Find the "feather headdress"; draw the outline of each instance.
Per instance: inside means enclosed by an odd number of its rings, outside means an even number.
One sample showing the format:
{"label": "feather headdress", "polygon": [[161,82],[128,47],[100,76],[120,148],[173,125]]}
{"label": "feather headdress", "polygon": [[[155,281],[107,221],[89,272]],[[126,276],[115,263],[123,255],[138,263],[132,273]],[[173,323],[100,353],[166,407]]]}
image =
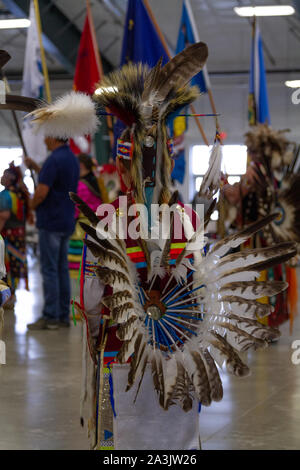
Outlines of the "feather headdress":
{"label": "feather headdress", "polygon": [[266,124],[259,124],[250,131],[245,134],[245,142],[248,148],[249,155],[255,160],[259,160],[264,166],[265,164],[267,170],[269,166],[274,170],[279,169],[291,163],[293,155],[289,148],[291,143],[286,139],[285,134],[288,130],[281,130],[277,131]]}
{"label": "feather headdress", "polygon": [[[287,241],[294,241],[300,244],[300,177],[292,172],[298,155],[292,151],[292,146],[285,136],[285,131],[277,131],[264,124],[258,126],[246,134],[246,143],[249,152],[253,160],[254,178],[254,189],[257,195],[258,209],[259,216],[262,217],[270,213],[277,212],[278,216],[272,223],[264,228],[264,234],[268,243],[269,244]],[[274,184],[274,178],[279,182]]]}
{"label": "feather headdress", "polygon": [[[217,365],[221,366],[225,363],[228,372],[239,377],[247,375],[250,370],[240,357],[240,352],[263,347],[279,337],[279,331],[261,324],[256,320],[272,313],[272,306],[259,303],[258,299],[264,295],[271,296],[278,294],[287,288],[288,283],[276,281],[256,282],[261,271],[286,260],[297,254],[294,242],[283,243],[271,248],[257,249],[228,254],[231,249],[239,246],[251,236],[276,219],[277,214],[270,215],[239,232],[220,241],[212,247],[205,256],[203,250],[193,253],[194,259],[192,268],[181,277],[180,282],[175,281],[175,270],[186,262],[191,253],[188,249],[178,256],[176,263],[165,273],[173,282],[168,282],[162,292],[150,290],[153,278],[158,275],[156,264],[147,279],[148,286],[140,283],[131,267],[124,243],[120,240],[99,240],[95,227],[97,223],[95,216],[86,208],[85,212],[92,226],[83,226],[93,241],[84,241],[100,263],[96,273],[103,283],[113,287],[113,294],[102,298],[102,303],[110,309],[112,320],[118,325],[117,336],[123,343],[117,357],[119,363],[125,363],[131,357],[127,391],[136,383],[138,392],[147,364],[152,368],[153,385],[157,393],[160,406],[166,410],[175,403],[185,411],[190,411],[195,398],[207,407],[213,401],[221,401],[223,394],[222,384]],[[192,232],[186,248],[197,238],[197,232]],[[75,195],[71,196],[82,209],[84,203]],[[166,252],[168,240],[160,252]],[[160,255],[160,265],[164,266],[163,259]]]}
{"label": "feather headdress", "polygon": [[299,175],[293,174],[285,175],[281,187],[278,191],[275,187],[267,186],[266,193],[262,193],[261,190],[257,190],[258,198],[258,214],[263,217],[270,211],[278,213],[278,217],[268,226],[264,228],[264,234],[268,244],[271,244],[284,241],[293,241],[298,243],[298,251],[299,253],[300,243],[300,179]]}
{"label": "feather headdress", "polygon": [[147,66],[140,64],[136,65],[130,64],[125,66],[120,70],[112,73],[102,80],[94,96],[94,100],[100,105],[107,108],[121,120],[127,127],[123,133],[122,139],[133,144],[131,159],[131,170],[136,202],[141,203],[153,203],[168,202],[170,195],[170,189],[171,159],[168,151],[166,121],[170,114],[195,100],[199,93],[197,88],[188,86],[189,82],[204,66],[208,56],[208,50],[206,44],[200,42],[189,47],[169,61],[165,66],[161,67],[161,60],[151,71]]}

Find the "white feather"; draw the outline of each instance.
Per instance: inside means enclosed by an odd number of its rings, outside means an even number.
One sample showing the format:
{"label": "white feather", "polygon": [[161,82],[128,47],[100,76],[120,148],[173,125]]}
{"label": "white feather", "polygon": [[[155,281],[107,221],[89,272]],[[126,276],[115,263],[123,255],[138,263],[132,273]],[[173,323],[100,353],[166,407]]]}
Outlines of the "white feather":
{"label": "white feather", "polygon": [[162,360],[164,379],[164,388],[165,386],[164,395],[164,405],[166,406],[168,399],[172,398],[172,393],[176,384],[177,380],[177,366],[176,355],[174,354],[167,360]]}
{"label": "white feather", "polygon": [[161,265],[161,261],[162,251],[158,250],[153,250],[150,256],[151,268],[151,270],[148,276],[148,282],[152,281],[153,276],[157,276],[161,279],[165,276],[166,272],[165,268]]}
{"label": "white feather", "polygon": [[98,120],[96,114],[95,105],[90,97],[82,93],[77,93],[73,91],[60,97],[51,104],[36,110],[29,114],[33,119],[33,123],[36,125],[37,131],[41,129],[46,136],[65,138],[73,138],[85,135],[93,134],[97,130]]}
{"label": "white feather", "polygon": [[216,282],[218,286],[221,286],[227,283],[235,282],[254,281],[257,276],[258,278],[260,273],[256,271],[242,271],[244,272],[233,273],[232,275],[229,271],[229,273],[222,273],[217,279],[213,279],[207,283],[207,284]]}
{"label": "white feather", "polygon": [[219,262],[216,267],[218,271],[223,273],[224,272],[240,268],[244,268],[251,267],[251,265],[265,260],[269,258],[270,257],[267,257],[265,253],[255,253],[257,254],[250,253],[247,257],[245,252],[245,256],[242,256],[233,260],[234,261],[230,261],[230,257],[227,263],[225,258],[221,258]]}
{"label": "white feather", "polygon": [[235,301],[228,302],[224,302],[224,306],[226,311],[230,311],[233,313],[242,317],[253,319],[257,319],[257,317],[262,318],[271,314],[274,309],[271,305],[266,304],[267,307],[261,307],[265,304],[260,304],[257,302],[248,301],[242,302],[246,299],[242,299],[239,302]]}
{"label": "white feather", "polygon": [[209,167],[207,172],[202,182],[200,189],[199,194],[204,195],[211,196],[215,194],[219,190],[220,184],[221,171],[222,155],[222,148],[219,140],[217,140],[214,145],[212,149],[210,158],[209,163]]}

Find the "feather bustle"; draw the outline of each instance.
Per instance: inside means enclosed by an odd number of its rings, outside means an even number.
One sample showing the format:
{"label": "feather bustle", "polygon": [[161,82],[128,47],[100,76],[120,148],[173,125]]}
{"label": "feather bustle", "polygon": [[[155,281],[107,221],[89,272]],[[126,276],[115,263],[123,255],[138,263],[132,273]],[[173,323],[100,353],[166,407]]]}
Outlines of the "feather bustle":
{"label": "feather bustle", "polygon": [[211,393],[211,397],[212,401],[218,402],[222,400],[223,396],[223,388],[219,373],[214,360],[207,349],[201,352],[201,353],[206,369],[210,387]]}
{"label": "feather bustle", "polygon": [[126,290],[122,291],[116,292],[115,293],[109,296],[103,297],[102,302],[107,308],[112,309],[119,307],[125,303],[132,299],[132,295],[130,291]]}
{"label": "feather bustle", "polygon": [[268,304],[263,304],[255,300],[249,300],[236,296],[231,295],[227,296],[224,296],[219,300],[228,304],[228,309],[234,313],[236,313],[242,317],[260,318],[264,318],[272,313],[273,309],[272,305]]}
{"label": "feather bustle", "polygon": [[287,289],[288,285],[285,281],[263,281],[259,282],[255,281],[246,281],[244,282],[234,282],[226,284],[221,287],[220,294],[222,299],[224,294],[227,297],[233,295],[245,298],[250,300],[257,299],[264,296],[268,296],[269,297],[277,294]]}
{"label": "feather bustle", "polygon": [[211,329],[210,332],[215,338],[215,340],[210,340],[210,344],[220,351],[226,358],[226,364],[228,372],[240,377],[247,376],[250,372],[248,366],[244,364],[238,355],[229,343],[221,335]]}
{"label": "feather bustle", "polygon": [[76,204],[78,208],[89,221],[92,225],[92,226],[96,226],[99,222],[99,219],[93,211],[76,193],[70,192],[69,195],[72,201]]}
{"label": "feather bustle", "polygon": [[237,233],[224,238],[215,244],[209,252],[219,255],[217,256],[223,256],[228,252],[230,248],[234,248],[240,245],[244,242],[254,234],[270,223],[279,215],[276,213],[267,216],[249,225],[245,228]]}
{"label": "feather bustle", "polygon": [[191,351],[190,354],[196,366],[192,377],[191,377],[194,385],[196,394],[200,402],[205,406],[209,406],[211,403],[211,391],[206,369],[204,363],[200,354],[198,351]]}

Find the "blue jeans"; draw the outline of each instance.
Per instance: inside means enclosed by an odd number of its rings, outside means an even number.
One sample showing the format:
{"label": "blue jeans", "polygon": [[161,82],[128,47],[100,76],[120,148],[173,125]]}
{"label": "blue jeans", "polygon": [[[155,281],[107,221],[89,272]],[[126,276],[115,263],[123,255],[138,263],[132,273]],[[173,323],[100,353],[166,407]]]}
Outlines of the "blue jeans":
{"label": "blue jeans", "polygon": [[51,232],[43,229],[39,229],[39,239],[41,270],[43,280],[44,302],[43,316],[50,322],[55,322],[60,321],[69,323],[70,301],[71,293],[70,286],[70,282],[68,264],[68,249],[69,233]]}

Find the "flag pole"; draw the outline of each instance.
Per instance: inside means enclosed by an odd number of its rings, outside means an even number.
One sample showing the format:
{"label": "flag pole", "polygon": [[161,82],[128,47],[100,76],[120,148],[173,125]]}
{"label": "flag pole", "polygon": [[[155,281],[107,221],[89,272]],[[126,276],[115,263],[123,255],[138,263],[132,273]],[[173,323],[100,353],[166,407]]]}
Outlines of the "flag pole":
{"label": "flag pole", "polygon": [[[200,39],[197,26],[194,18],[193,11],[191,7],[190,0],[184,0],[190,19],[195,41],[199,43]],[[217,112],[211,88],[210,89],[210,85],[207,89],[207,91],[211,107],[212,110],[214,114],[217,114]],[[210,83],[207,71],[205,66],[204,74],[206,82],[210,84]],[[216,116],[216,125],[218,132],[220,129],[218,119]]]}
{"label": "flag pole", "polygon": [[[91,28],[92,38],[93,39],[95,55],[100,77],[102,78],[104,74],[103,71],[103,67],[101,58],[97,42],[93,19],[90,2],[89,0],[86,0],[86,6]],[[107,116],[106,121],[107,119],[108,135],[109,133],[110,143],[111,149],[113,149],[114,143],[114,137],[112,129],[113,129],[112,118],[111,116]]]}
{"label": "flag pole", "polygon": [[[150,18],[155,28],[163,46],[167,55],[168,55],[169,59],[173,58],[172,57],[165,39],[162,33],[154,15],[149,4],[148,0],[143,0],[145,8],[146,8]],[[195,121],[198,128],[206,145],[209,146],[209,143],[201,124],[197,116],[194,116]],[[195,109],[193,105],[191,105],[191,109],[193,114],[197,114]]]}
{"label": "flag pole", "polygon": [[91,27],[91,32],[94,45],[95,54],[96,56],[96,60],[99,71],[99,75],[103,77],[103,68],[101,59],[99,51],[97,44],[96,36],[93,19],[90,2],[89,0],[86,0],[86,4],[87,12],[89,19]]}
{"label": "flag pole", "polygon": [[[253,51],[255,51],[255,42],[256,36],[257,20],[256,15],[254,15],[253,20],[252,30],[253,40],[252,38],[253,44]],[[257,106],[255,92],[255,87],[254,89],[254,108],[255,112],[254,117],[254,126],[258,125],[257,124]],[[254,53],[255,55],[255,52]]]}
{"label": "flag pole", "polygon": [[45,83],[46,98],[49,104],[51,101],[51,96],[49,78],[47,66],[46,62],[45,51],[43,46],[42,35],[42,29],[40,13],[38,0],[33,0],[34,2],[35,14],[37,26],[41,55],[42,66]]}

